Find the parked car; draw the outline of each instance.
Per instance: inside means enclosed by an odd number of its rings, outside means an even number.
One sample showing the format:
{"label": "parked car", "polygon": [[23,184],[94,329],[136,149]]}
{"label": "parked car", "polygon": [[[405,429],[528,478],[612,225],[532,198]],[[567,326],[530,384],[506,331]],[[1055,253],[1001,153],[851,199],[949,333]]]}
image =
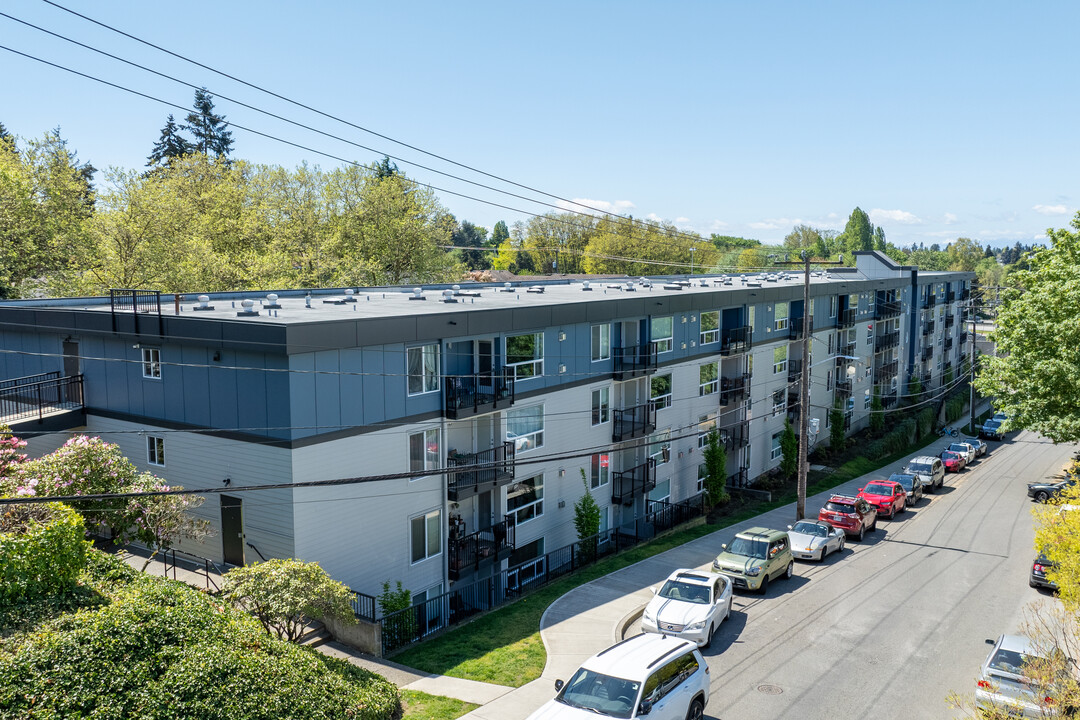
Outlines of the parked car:
{"label": "parked car", "polygon": [[976,437],[964,437],[962,441],[972,446],[975,450],[976,457],[982,457],[987,453],[988,445],[980,439]]}
{"label": "parked car", "polygon": [[1055,569],[1055,566],[1044,554],[1040,554],[1033,562],[1029,580],[1029,585],[1034,588],[1046,588],[1056,590],[1057,584],[1047,579],[1047,571]]}
{"label": "parked car", "polygon": [[1028,483],[1028,496],[1041,503],[1057,498],[1061,491],[1077,482],[1078,478],[1070,475],[1067,479],[1051,483],[1043,482]]}
{"label": "parked car", "polygon": [[847,536],[857,538],[860,542],[864,537],[866,531],[876,531],[877,509],[864,499],[849,495],[833,494],[819,512],[818,519],[826,522],[835,527],[844,531]]}
{"label": "parked car", "polygon": [[906,509],[907,503],[907,495],[904,489],[899,483],[887,480],[871,481],[860,490],[858,496],[876,507],[879,515],[891,518]]}
{"label": "parked car", "polygon": [[923,484],[918,476],[910,473],[894,473],[889,476],[888,480],[900,484],[904,489],[907,496],[907,505],[910,506],[915,504],[924,497]]}
{"label": "parked car", "polygon": [[711,644],[714,631],[730,615],[732,603],[732,582],[722,574],[690,569],[680,569],[672,573],[660,588],[642,613],[641,632],[667,634],[696,643],[698,647],[706,647]]}
{"label": "parked car", "polygon": [[709,698],[710,688],[709,667],[694,643],[665,635],[645,634],[631,637],[589,658],[565,683],[560,678],[555,681],[556,696],[529,716],[528,720],[579,720],[596,716],[618,718],[683,718],[701,720]]}
{"label": "parked car", "polygon": [[929,492],[934,492],[935,488],[941,488],[944,482],[945,470],[942,460],[934,456],[918,456],[911,459],[903,471],[904,473],[917,475],[922,482],[925,490]]}
{"label": "parked car", "polygon": [[944,450],[940,456],[946,470],[950,472],[961,472],[966,466],[966,455],[949,450]]}
{"label": "parked car", "polygon": [[789,578],[793,575],[794,564],[787,532],[758,527],[753,527],[737,534],[730,545],[722,545],[722,551],[713,562],[714,570],[730,577],[735,587],[765,593],[770,580],[782,577]]}
{"label": "parked car", "polygon": [[1003,430],[1001,429],[1002,421],[991,418],[984,423],[980,428],[979,435],[984,438],[999,440],[1003,437]]}
{"label": "parked car", "polygon": [[964,455],[965,459],[965,465],[969,465],[974,462],[976,455],[976,451],[973,445],[966,442],[954,442],[949,445],[947,449],[949,451]]}
{"label": "parked car", "polygon": [[840,552],[844,549],[845,535],[843,530],[834,527],[825,521],[801,520],[793,526],[788,526],[792,554],[795,558],[800,559],[823,561],[826,555],[833,551]]}
{"label": "parked car", "polygon": [[1039,688],[1039,683],[1025,673],[1025,666],[1037,657],[1035,649],[1028,638],[1016,635],[1002,635],[996,640],[986,640],[994,647],[982,665],[975,695],[976,707],[985,712],[1003,712],[1011,717],[1037,718],[1056,717],[1059,713],[1047,688]]}

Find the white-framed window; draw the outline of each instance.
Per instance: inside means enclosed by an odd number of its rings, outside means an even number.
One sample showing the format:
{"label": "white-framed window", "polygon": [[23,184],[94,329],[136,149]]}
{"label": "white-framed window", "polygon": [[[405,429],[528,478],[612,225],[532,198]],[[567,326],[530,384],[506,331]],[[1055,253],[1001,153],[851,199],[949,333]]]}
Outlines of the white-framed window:
{"label": "white-framed window", "polygon": [[871,390],[867,388],[864,392],[864,409],[870,409],[872,400],[871,397]]}
{"label": "white-framed window", "polygon": [[439,555],[442,550],[442,533],[441,510],[437,509],[410,518],[411,562],[416,563]]}
{"label": "white-framed window", "polygon": [[705,489],[705,483],[707,476],[707,466],[703,463],[698,465],[696,487],[696,493],[702,493]]}
{"label": "white-framed window", "polygon": [[668,501],[670,498],[670,479],[661,482],[657,482],[655,488],[648,492],[648,500],[652,502],[659,502]]}
{"label": "white-framed window", "polygon": [[665,317],[655,317],[650,319],[650,340],[656,343],[658,353],[663,353],[671,351],[673,346],[673,316],[667,316]]}
{"label": "white-framed window", "polygon": [[837,314],[838,302],[838,296],[829,296],[829,318],[835,318]]}
{"label": "white-framed window", "polygon": [[853,293],[848,296],[849,299],[848,308],[854,310],[855,314],[858,314],[858,304],[859,298],[858,294]]}
{"label": "white-framed window", "polygon": [[772,412],[773,416],[779,415],[784,413],[786,408],[786,397],[784,389],[781,389],[774,392],[772,398]]}
{"label": "white-framed window", "polygon": [[670,460],[671,434],[670,428],[652,434],[649,439],[648,451],[649,457],[655,459],[657,465],[664,464]]}
{"label": "white-framed window", "polygon": [[591,360],[595,362],[611,359],[611,349],[610,336],[611,328],[610,324],[602,324],[591,326]]}
{"label": "white-framed window", "polygon": [[747,353],[747,374],[752,377],[754,370],[754,357],[752,353]]}
{"label": "white-framed window", "polygon": [[429,471],[438,469],[441,463],[440,440],[440,432],[438,428],[432,428],[417,432],[408,434],[409,446],[409,467],[411,472],[417,473],[416,479],[424,475]]}
{"label": "white-framed window", "polygon": [[781,345],[773,350],[774,359],[773,370],[774,374],[785,372],[787,368],[787,355],[788,349],[786,345]]}
{"label": "white-framed window", "polygon": [[147,436],[147,460],[148,464],[161,467],[165,467],[164,438],[159,436]]}
{"label": "white-framed window", "polygon": [[543,404],[525,407],[508,409],[506,413],[507,422],[506,439],[514,442],[516,452],[522,452],[538,448],[543,446],[544,426],[544,407]]}
{"label": "white-framed window", "polygon": [[718,392],[719,386],[719,366],[718,362],[712,362],[703,364],[699,366],[699,396],[704,396]]}
{"label": "white-framed window", "polygon": [[610,394],[610,388],[605,387],[592,390],[592,425],[597,425],[607,423],[610,418],[609,398]]}
{"label": "white-framed window", "polygon": [[781,437],[783,433],[774,433],[771,437],[771,447],[770,460],[775,460],[782,457]]}
{"label": "white-framed window", "polygon": [[697,441],[697,445],[698,449],[704,449],[708,444],[708,439],[709,433],[716,427],[716,417],[711,415],[699,418]]}
{"label": "white-framed window", "polygon": [[672,402],[672,375],[669,373],[662,375],[654,375],[650,381],[651,392],[650,399],[654,402],[657,409],[658,410],[671,406]]}
{"label": "white-framed window", "polygon": [[506,367],[512,371],[517,379],[526,379],[543,376],[544,342],[544,337],[542,333],[532,333],[523,335],[507,336],[505,340],[506,360]]}
{"label": "white-framed window", "polygon": [[702,345],[719,341],[719,311],[708,311],[700,313],[700,330],[699,343]]}
{"label": "white-framed window", "polygon": [[832,388],[833,371],[828,369],[826,379],[827,377],[827,385],[826,390],[831,392]]}
{"label": "white-framed window", "polygon": [[407,357],[408,395],[419,395],[438,391],[440,386],[439,379],[439,345],[436,343],[406,348]]}
{"label": "white-framed window", "polygon": [[751,333],[755,329],[756,313],[756,305],[749,305],[747,308],[747,326],[751,328]]}
{"label": "white-framed window", "polygon": [[515,518],[515,524],[521,524],[539,516],[543,515],[543,504],[544,490],[543,475],[539,475],[514,483],[508,491],[507,496],[507,512]]}
{"label": "white-framed window", "polygon": [[591,488],[595,489],[608,483],[610,476],[610,454],[606,453],[596,453],[591,456]]}
{"label": "white-framed window", "polygon": [[161,378],[160,348],[142,348],[142,373],[144,378],[157,379]]}
{"label": "white-framed window", "polygon": [[873,323],[867,325],[865,344],[867,346],[872,346],[874,339],[874,334]]}
{"label": "white-framed window", "polygon": [[778,330],[782,330],[788,327],[789,306],[787,302],[777,302],[774,306],[774,329]]}

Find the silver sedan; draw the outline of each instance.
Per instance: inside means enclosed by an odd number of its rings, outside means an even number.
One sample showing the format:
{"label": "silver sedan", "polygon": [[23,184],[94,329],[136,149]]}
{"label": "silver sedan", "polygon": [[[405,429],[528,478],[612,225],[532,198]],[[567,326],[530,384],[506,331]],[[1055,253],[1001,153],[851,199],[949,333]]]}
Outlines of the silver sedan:
{"label": "silver sedan", "polygon": [[798,522],[793,526],[788,525],[792,556],[799,559],[823,561],[825,556],[833,551],[839,552],[843,550],[845,542],[845,534],[843,530],[834,527],[827,522],[816,520],[803,520]]}

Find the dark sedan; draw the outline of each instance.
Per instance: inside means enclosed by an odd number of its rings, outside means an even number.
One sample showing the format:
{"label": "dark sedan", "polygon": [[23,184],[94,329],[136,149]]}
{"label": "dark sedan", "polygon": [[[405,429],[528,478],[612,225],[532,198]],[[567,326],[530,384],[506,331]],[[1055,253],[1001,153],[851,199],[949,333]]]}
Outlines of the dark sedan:
{"label": "dark sedan", "polygon": [[1076,482],[1076,478],[1071,478],[1064,480],[1051,483],[1041,482],[1028,484],[1028,496],[1032,498],[1037,502],[1044,503],[1053,498],[1057,498],[1060,492]]}
{"label": "dark sedan", "polygon": [[1049,560],[1045,555],[1040,554],[1034,561],[1032,567],[1029,580],[1029,585],[1034,588],[1045,588],[1053,590],[1057,590],[1057,584],[1047,579],[1047,572],[1053,570],[1055,566]]}

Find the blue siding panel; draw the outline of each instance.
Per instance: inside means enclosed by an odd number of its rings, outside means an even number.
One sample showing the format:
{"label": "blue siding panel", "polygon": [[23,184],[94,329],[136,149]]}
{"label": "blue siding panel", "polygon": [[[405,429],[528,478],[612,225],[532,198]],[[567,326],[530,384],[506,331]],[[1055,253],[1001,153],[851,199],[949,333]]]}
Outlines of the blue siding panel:
{"label": "blue siding panel", "polygon": [[[239,425],[237,408],[238,398],[234,371],[223,368],[209,368],[209,387],[211,411],[211,425],[220,428],[234,428]],[[226,367],[237,366],[238,354],[226,350],[221,351],[222,365]]]}
{"label": "blue siding panel", "polygon": [[[390,382],[391,378],[381,377],[385,366],[382,347],[366,347],[361,349],[362,361],[362,384],[363,390],[361,399],[365,424],[372,424],[385,421],[387,417],[387,408],[385,403],[393,393],[394,388]],[[404,395],[404,384],[399,388],[402,399]]]}
{"label": "blue siding panel", "polygon": [[[245,431],[260,434],[266,433],[266,429],[270,424],[267,417],[265,372],[260,369],[234,371],[233,375],[235,379],[239,401],[237,408],[239,427]],[[238,356],[238,365],[247,368],[262,368],[265,364],[263,354],[246,353]]]}
{"label": "blue siding panel", "polygon": [[314,356],[310,353],[290,356],[290,369],[296,372],[290,372],[291,383],[290,388],[290,416],[292,420],[292,424],[296,429],[293,434],[294,439],[315,435],[313,428],[317,422],[315,382],[314,375],[309,371],[314,370]]}
{"label": "blue siding panel", "polygon": [[314,352],[316,375],[315,373],[316,407],[317,423],[320,428],[338,429],[341,424],[340,397],[341,392],[340,375],[339,352],[335,350]]}
{"label": "blue siding panel", "polygon": [[291,373],[279,371],[288,369],[289,361],[285,355],[266,355],[265,360],[266,367],[279,372],[265,372],[264,383],[266,398],[266,407],[267,425],[277,429],[267,431],[268,435],[279,438],[292,438],[292,432],[289,428],[293,425],[290,408],[290,379]]}
{"label": "blue siding panel", "polygon": [[[209,426],[211,421],[210,397],[205,391],[209,383],[209,368],[198,366],[210,364],[207,349],[187,346],[182,350],[181,359],[185,366],[180,369],[179,382],[167,384],[174,393],[177,389],[184,394],[181,399],[184,421],[196,425]],[[184,391],[190,388],[190,392]]]}
{"label": "blue siding panel", "polygon": [[363,393],[364,389],[362,351],[357,348],[340,350],[340,367],[343,374],[340,377],[340,423],[348,427],[364,425],[364,416]]}

